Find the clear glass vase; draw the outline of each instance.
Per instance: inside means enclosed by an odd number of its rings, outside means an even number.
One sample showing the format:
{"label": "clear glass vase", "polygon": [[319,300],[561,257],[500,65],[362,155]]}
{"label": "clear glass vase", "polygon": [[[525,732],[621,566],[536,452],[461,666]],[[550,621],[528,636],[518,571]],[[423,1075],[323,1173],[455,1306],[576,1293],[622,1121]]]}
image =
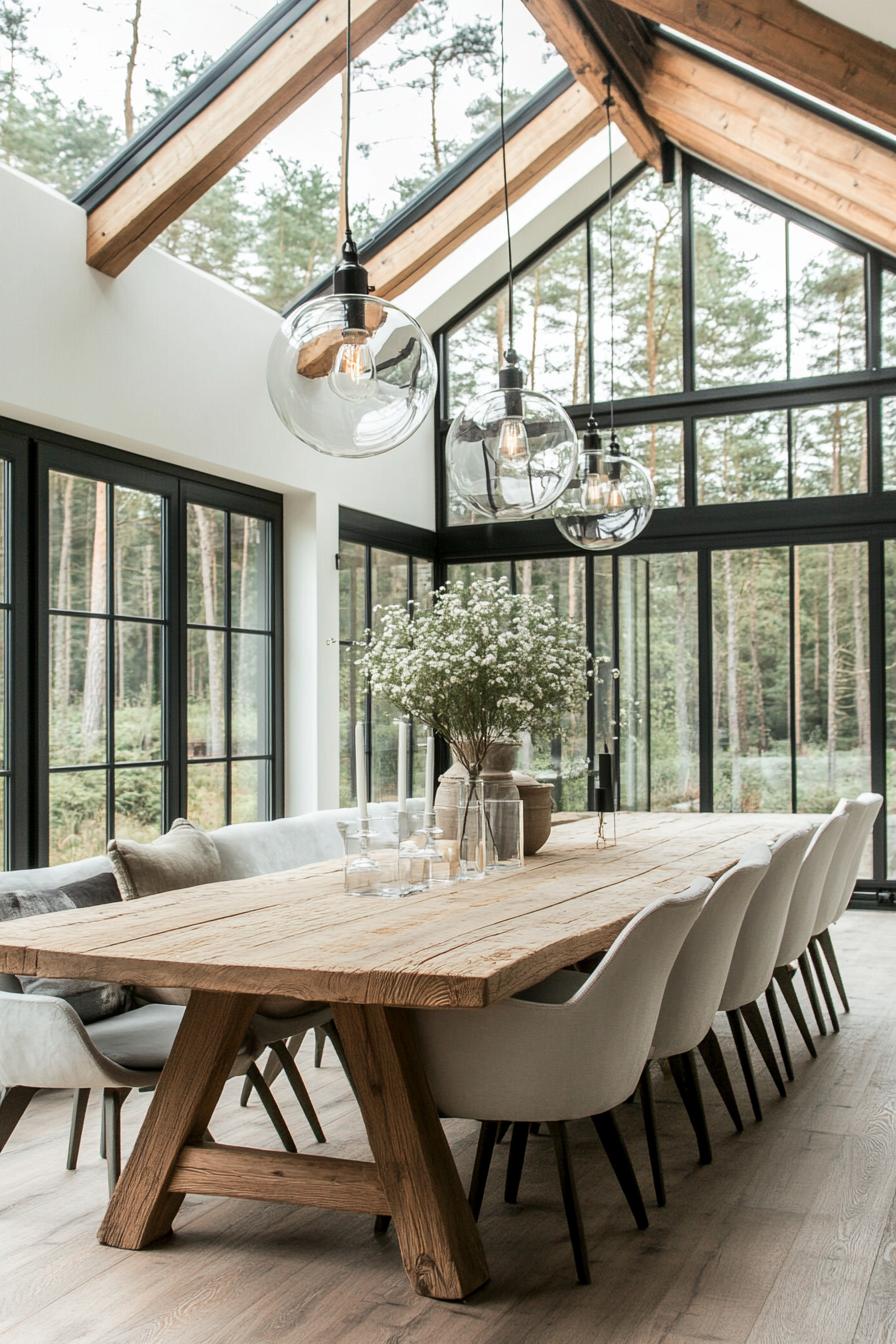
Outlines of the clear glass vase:
{"label": "clear glass vase", "polygon": [[468,780],[460,782],[457,825],[457,838],[459,869],[458,880],[465,881],[482,879],[485,875],[487,863],[485,798],[486,788],[478,774],[471,773]]}

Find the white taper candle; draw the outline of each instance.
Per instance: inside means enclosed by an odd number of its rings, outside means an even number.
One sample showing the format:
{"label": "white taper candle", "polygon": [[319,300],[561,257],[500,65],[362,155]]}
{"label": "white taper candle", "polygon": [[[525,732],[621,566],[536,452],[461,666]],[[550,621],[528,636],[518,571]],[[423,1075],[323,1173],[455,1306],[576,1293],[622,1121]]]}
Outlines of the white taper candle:
{"label": "white taper candle", "polygon": [[360,820],[366,822],[368,818],[368,806],[366,780],[365,729],[364,722],[357,722],[355,726],[356,795]]}
{"label": "white taper candle", "polygon": [[403,717],[399,720],[398,727],[397,806],[399,813],[406,812],[407,796],[407,722]]}

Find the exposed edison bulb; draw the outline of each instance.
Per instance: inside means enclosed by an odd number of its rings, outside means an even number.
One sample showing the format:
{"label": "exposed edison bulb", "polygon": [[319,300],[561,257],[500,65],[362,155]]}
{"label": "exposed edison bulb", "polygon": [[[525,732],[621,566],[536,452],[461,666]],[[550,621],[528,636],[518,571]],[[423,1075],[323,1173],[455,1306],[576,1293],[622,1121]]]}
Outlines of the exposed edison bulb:
{"label": "exposed edison bulb", "polygon": [[497,451],[500,464],[511,467],[519,467],[529,464],[530,458],[528,435],[521,416],[506,416],[502,421],[498,439]]}
{"label": "exposed edison bulb", "polygon": [[580,499],[584,510],[595,511],[605,508],[607,485],[607,478],[605,474],[598,472],[588,471],[582,483]]}
{"label": "exposed edison bulb", "polygon": [[356,401],[368,398],[377,375],[376,366],[367,331],[363,329],[348,328],[343,331],[343,340],[337,350],[328,379],[331,390],[346,401]]}
{"label": "exposed edison bulb", "polygon": [[606,506],[607,512],[612,513],[618,512],[627,508],[627,502],[625,494],[620,482],[611,478],[608,482],[606,496]]}

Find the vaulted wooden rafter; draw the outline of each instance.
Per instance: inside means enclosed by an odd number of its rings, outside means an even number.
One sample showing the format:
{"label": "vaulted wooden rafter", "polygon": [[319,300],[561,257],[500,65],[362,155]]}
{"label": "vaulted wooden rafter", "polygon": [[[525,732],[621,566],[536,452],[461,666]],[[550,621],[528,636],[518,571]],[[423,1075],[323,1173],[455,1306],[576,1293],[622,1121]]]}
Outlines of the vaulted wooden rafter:
{"label": "vaulted wooden rafter", "polygon": [[609,70],[613,70],[613,117],[636,155],[660,169],[662,135],[644,111],[639,92],[646,81],[652,55],[649,39],[641,23],[619,7],[601,0],[591,0],[585,8],[574,0],[524,0],[527,7],[576,78],[600,105],[606,96],[605,79]]}
{"label": "vaulted wooden rafter", "polygon": [[[318,0],[201,110],[171,136],[115,190],[88,212],[87,263],[110,275],[117,275],[171,223],[232,169],[285,118],[345,67],[345,0]],[[415,0],[353,0],[352,42],[356,53],[362,52],[409,10]]]}
{"label": "vaulted wooden rafter", "polygon": [[616,0],[619,5],[636,14],[664,24],[727,55],[744,62],[842,110],[896,134],[896,50],[830,18],[796,0],[674,0]]}

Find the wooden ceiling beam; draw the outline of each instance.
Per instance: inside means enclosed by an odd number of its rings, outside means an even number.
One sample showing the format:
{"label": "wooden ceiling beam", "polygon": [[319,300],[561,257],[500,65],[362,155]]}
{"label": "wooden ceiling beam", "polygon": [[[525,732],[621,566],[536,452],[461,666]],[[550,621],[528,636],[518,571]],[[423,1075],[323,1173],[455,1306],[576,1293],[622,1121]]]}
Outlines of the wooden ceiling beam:
{"label": "wooden ceiling beam", "polygon": [[[378,296],[389,298],[405,290],[485,224],[499,216],[503,208],[502,157],[498,150],[473,171],[448,195],[377,253],[363,255]],[[568,88],[507,140],[508,187],[511,200],[517,199],[603,126],[603,111],[583,85],[576,83]]]}
{"label": "wooden ceiling beam", "polygon": [[763,89],[716,64],[658,37],[644,99],[646,110],[663,132],[682,148],[890,253],[896,254],[896,153],[776,94]]}
{"label": "wooden ceiling beam", "polygon": [[[292,112],[345,67],[345,0],[319,0],[183,127],[178,130],[106,198],[88,213],[87,263],[109,275],[117,275],[175,219],[219,181]],[[362,52],[411,8],[414,0],[353,0],[352,42],[356,53]]]}
{"label": "wooden ceiling beam", "polygon": [[640,94],[651,61],[650,40],[643,24],[622,9],[603,0],[586,0],[581,5],[574,0],[525,0],[526,6],[576,78],[600,107],[606,96],[605,78],[611,66],[614,74],[612,116],[635,153],[658,169],[661,165],[661,136],[643,109]]}
{"label": "wooden ceiling beam", "polygon": [[727,55],[744,62],[842,110],[896,134],[896,50],[830,18],[796,0],[674,0],[617,0],[618,4],[639,15],[660,22]]}

